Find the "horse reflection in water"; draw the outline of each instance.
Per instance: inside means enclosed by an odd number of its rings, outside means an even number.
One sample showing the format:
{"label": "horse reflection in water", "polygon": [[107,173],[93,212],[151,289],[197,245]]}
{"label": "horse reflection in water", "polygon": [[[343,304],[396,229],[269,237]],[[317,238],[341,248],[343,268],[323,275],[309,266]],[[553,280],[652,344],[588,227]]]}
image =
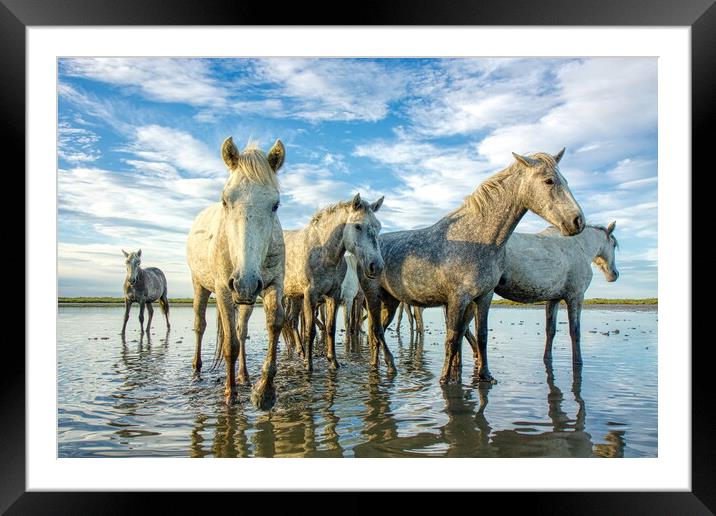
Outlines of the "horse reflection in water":
{"label": "horse reflection in water", "polygon": [[441,416],[445,418],[438,428],[434,424],[434,408],[429,396],[415,396],[406,412],[405,397],[399,396],[396,377],[379,373],[366,365],[367,380],[361,384],[362,402],[350,416],[336,413],[337,405],[344,396],[336,372],[327,372],[324,376],[310,378],[303,370],[301,359],[286,363],[287,373],[295,380],[285,390],[284,403],[270,414],[247,417],[240,406],[222,407],[215,424],[212,416],[198,416],[191,437],[191,455],[196,456],[235,457],[416,457],[425,456],[448,457],[623,457],[625,447],[624,430],[611,430],[598,444],[585,429],[587,409],[582,393],[582,369],[573,368],[570,397],[557,383],[551,363],[544,364],[546,410],[539,411],[547,418],[512,422],[509,429],[495,430],[490,421],[490,409],[499,410],[489,404],[489,396],[497,387],[482,380],[475,371],[470,384],[435,385],[436,373],[429,368],[430,362],[421,340],[410,342],[398,338],[396,363],[411,381],[400,385],[400,390],[413,389],[417,392],[435,389],[442,395],[444,406]]}

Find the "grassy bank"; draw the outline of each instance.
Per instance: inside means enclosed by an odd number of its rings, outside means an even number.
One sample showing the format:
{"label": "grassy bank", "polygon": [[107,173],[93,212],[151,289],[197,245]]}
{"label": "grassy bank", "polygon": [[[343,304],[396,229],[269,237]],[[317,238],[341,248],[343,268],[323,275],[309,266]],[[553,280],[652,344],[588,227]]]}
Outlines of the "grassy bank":
{"label": "grassy bank", "polygon": [[[593,298],[584,300],[584,305],[658,305],[658,298],[625,299]],[[58,304],[124,304],[124,298],[115,297],[58,297]],[[492,304],[505,306],[518,305],[523,305],[523,303],[519,303],[504,299],[493,300]],[[169,298],[170,304],[192,304],[192,298]],[[216,302],[212,296],[209,300],[210,305]],[[543,301],[531,304],[535,305],[544,305]]]}
{"label": "grassy bank", "polygon": [[[613,299],[609,298],[592,298],[590,299],[585,299],[583,304],[586,305],[658,305],[658,298],[651,298],[631,299],[617,298]],[[530,304],[539,306],[545,304],[544,302],[528,303],[520,303],[505,299],[492,300],[492,305],[501,305],[506,306]],[[561,304],[565,304],[563,300]]]}

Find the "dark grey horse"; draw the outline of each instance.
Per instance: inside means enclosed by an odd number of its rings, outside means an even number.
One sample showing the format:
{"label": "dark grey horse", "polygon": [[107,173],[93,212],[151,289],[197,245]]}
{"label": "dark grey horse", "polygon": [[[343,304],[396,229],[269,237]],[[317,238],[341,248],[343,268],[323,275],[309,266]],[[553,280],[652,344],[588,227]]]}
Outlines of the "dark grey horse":
{"label": "dark grey horse", "polygon": [[492,176],[467,197],[463,204],[433,225],[422,229],[381,234],[380,245],[384,261],[384,271],[374,280],[359,271],[358,276],[368,304],[371,353],[371,364],[377,367],[379,348],[383,350],[389,373],[395,370],[393,358],[385,342],[384,330],[391,321],[400,302],[416,306],[446,306],[445,359],[440,381],[460,380],[461,362],[460,345],[472,315],[472,302],[477,304],[479,322],[477,372],[480,380],[491,381],[486,352],[487,336],[487,318],[494,291],[502,275],[505,264],[505,244],[524,215],[529,209],[553,224],[565,235],[576,235],[584,229],[584,217],[557,165],[564,153],[564,149],[554,156],[543,153],[526,156],[514,154],[515,163]]}
{"label": "dark grey horse", "polygon": [[139,303],[139,317],[141,332],[144,333],[144,310],[146,306],[149,315],[145,330],[149,331],[153,316],[152,302],[158,301],[166,319],[167,329],[170,329],[169,316],[169,306],[167,296],[167,282],[164,273],[157,267],[141,268],[141,258],[142,252],[140,248],[136,253],[122,250],[126,260],[126,266],[127,272],[124,284],[125,308],[124,322],[122,329],[122,336],[125,332],[131,307],[134,302]]}

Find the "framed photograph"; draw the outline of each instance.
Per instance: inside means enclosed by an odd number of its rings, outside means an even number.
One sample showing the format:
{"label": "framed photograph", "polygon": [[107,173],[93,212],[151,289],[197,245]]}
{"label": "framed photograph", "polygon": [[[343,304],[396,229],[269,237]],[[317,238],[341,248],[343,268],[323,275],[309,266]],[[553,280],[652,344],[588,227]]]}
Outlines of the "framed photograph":
{"label": "framed photograph", "polygon": [[4,60],[3,115],[13,129],[5,141],[26,170],[26,345],[4,380],[3,409],[7,423],[0,438],[7,475],[0,508],[14,514],[130,508],[129,491],[530,491],[529,497],[546,497],[557,512],[603,512],[707,514],[715,508],[710,391],[705,385],[706,350],[691,345],[691,172],[703,158],[713,114],[716,12],[711,1],[643,8],[636,0],[614,9],[555,1],[536,6],[459,4],[364,12],[347,22],[240,6],[234,16],[221,5],[153,4],[3,2],[0,11]]}

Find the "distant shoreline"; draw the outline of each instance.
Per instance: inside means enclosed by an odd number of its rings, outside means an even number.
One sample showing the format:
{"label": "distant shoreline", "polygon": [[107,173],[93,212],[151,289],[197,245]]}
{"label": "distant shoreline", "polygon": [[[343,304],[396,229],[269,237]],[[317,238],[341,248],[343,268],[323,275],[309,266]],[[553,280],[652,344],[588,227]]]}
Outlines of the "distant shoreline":
{"label": "distant shoreline", "polygon": [[[658,307],[658,298],[631,299],[618,299],[594,298],[584,300],[584,309],[605,308],[651,310],[656,310]],[[117,297],[58,297],[58,306],[110,306],[124,303],[124,299]],[[523,309],[540,307],[544,306],[544,302],[528,304],[518,303],[507,300],[501,299],[492,301],[493,307]],[[169,298],[169,305],[191,305],[193,301],[191,298]],[[209,299],[209,304],[215,304],[215,300],[213,297]],[[261,305],[260,301],[257,305]],[[564,302],[560,303],[564,306]]]}

